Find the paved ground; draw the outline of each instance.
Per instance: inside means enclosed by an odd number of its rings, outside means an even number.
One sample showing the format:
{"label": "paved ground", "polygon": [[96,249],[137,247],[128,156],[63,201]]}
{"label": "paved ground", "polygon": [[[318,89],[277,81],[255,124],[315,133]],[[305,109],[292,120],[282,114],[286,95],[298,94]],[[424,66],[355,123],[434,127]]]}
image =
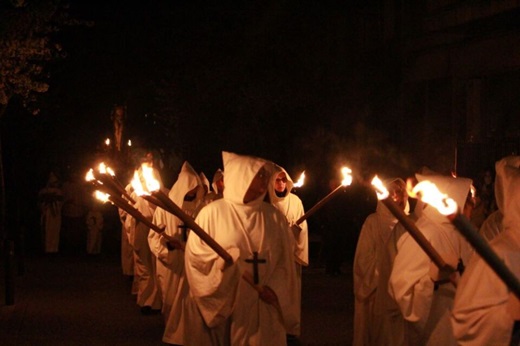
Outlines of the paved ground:
{"label": "paved ground", "polygon": [[[135,302],[135,297],[130,294],[130,281],[122,275],[117,250],[112,249],[111,254],[103,254],[96,257],[89,257],[81,253],[73,253],[53,255],[28,255],[24,262],[24,273],[16,278],[14,305],[5,305],[4,261],[0,262],[1,266],[0,299],[0,345],[163,345],[161,339],[163,328],[161,315],[142,316]],[[303,272],[302,313],[302,330],[301,341],[302,345],[350,345],[352,337],[353,300],[352,295],[351,263],[344,263],[344,274],[338,277],[325,276],[324,269],[315,263]]]}

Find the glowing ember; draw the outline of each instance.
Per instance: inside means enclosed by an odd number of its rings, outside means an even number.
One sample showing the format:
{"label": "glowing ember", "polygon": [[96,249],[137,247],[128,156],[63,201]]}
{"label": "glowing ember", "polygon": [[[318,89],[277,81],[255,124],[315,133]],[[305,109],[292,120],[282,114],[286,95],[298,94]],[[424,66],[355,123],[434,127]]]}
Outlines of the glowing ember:
{"label": "glowing ember", "polygon": [[133,145],[132,144],[131,140],[128,140],[127,144],[129,147]]}
{"label": "glowing ember", "polygon": [[110,139],[108,138],[106,138],[105,143],[108,147],[110,144]]}
{"label": "glowing ember", "polygon": [[352,182],[353,178],[351,174],[352,172],[352,170],[350,168],[346,167],[342,167],[342,169],[341,171],[343,175],[343,179],[341,183],[343,187],[344,186],[350,186]]}
{"label": "glowing ember", "polygon": [[303,171],[298,180],[294,185],[295,188],[299,188],[299,187],[303,186],[305,178],[305,171]]}
{"label": "glowing ember", "polygon": [[389,195],[389,192],[384,185],[377,175],[372,179],[372,185],[375,187],[378,200],[382,200],[386,199]]}
{"label": "glowing ember", "polygon": [[420,198],[424,202],[429,204],[436,208],[441,214],[446,215],[450,215],[456,213],[458,209],[457,203],[452,199],[438,190],[437,186],[433,183],[427,180],[420,182],[409,192],[410,197],[415,198]]}

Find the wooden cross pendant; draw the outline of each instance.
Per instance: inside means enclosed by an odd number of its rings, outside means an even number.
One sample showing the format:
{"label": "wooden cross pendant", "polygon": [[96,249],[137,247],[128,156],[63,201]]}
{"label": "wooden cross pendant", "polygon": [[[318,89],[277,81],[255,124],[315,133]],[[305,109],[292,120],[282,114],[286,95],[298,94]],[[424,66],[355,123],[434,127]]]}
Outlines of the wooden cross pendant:
{"label": "wooden cross pendant", "polygon": [[185,243],[187,240],[187,230],[190,228],[185,225],[186,224],[180,224],[182,225],[178,225],[177,228],[182,230],[182,238]]}
{"label": "wooden cross pendant", "polygon": [[264,259],[259,259],[258,257],[258,253],[259,252],[255,251],[253,253],[253,259],[246,259],[245,261],[253,264],[253,269],[254,283],[257,284],[259,283],[259,279],[258,266],[259,263],[266,263],[266,260]]}

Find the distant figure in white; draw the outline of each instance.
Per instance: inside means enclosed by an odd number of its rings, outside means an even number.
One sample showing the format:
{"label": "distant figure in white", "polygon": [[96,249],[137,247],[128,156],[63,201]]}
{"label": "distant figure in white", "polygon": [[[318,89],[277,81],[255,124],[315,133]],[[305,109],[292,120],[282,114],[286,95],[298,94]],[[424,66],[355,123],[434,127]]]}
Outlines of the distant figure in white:
{"label": "distant figure in white", "polygon": [[41,215],[41,224],[44,253],[57,253],[59,249],[59,244],[62,218],[61,211],[63,204],[63,193],[61,187],[61,183],[53,171],[49,175],[48,181],[45,187],[40,190],[38,198]]}

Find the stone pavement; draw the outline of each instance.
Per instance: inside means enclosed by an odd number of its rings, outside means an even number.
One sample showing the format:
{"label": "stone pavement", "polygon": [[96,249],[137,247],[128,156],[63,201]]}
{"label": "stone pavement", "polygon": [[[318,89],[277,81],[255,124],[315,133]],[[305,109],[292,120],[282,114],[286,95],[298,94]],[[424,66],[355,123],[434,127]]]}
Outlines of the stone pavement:
{"label": "stone pavement", "polygon": [[[92,257],[79,253],[48,255],[41,254],[27,256],[24,262],[24,273],[16,278],[14,305],[5,306],[4,262],[0,262],[1,283],[0,306],[0,345],[164,345],[161,341],[163,326],[161,315],[142,315],[135,303],[135,297],[130,294],[131,281],[121,274],[118,250]],[[342,276],[334,277],[325,276],[324,269],[316,264],[304,269],[302,295],[302,334],[300,339],[302,345],[351,345],[353,306],[351,263],[345,263]]]}

